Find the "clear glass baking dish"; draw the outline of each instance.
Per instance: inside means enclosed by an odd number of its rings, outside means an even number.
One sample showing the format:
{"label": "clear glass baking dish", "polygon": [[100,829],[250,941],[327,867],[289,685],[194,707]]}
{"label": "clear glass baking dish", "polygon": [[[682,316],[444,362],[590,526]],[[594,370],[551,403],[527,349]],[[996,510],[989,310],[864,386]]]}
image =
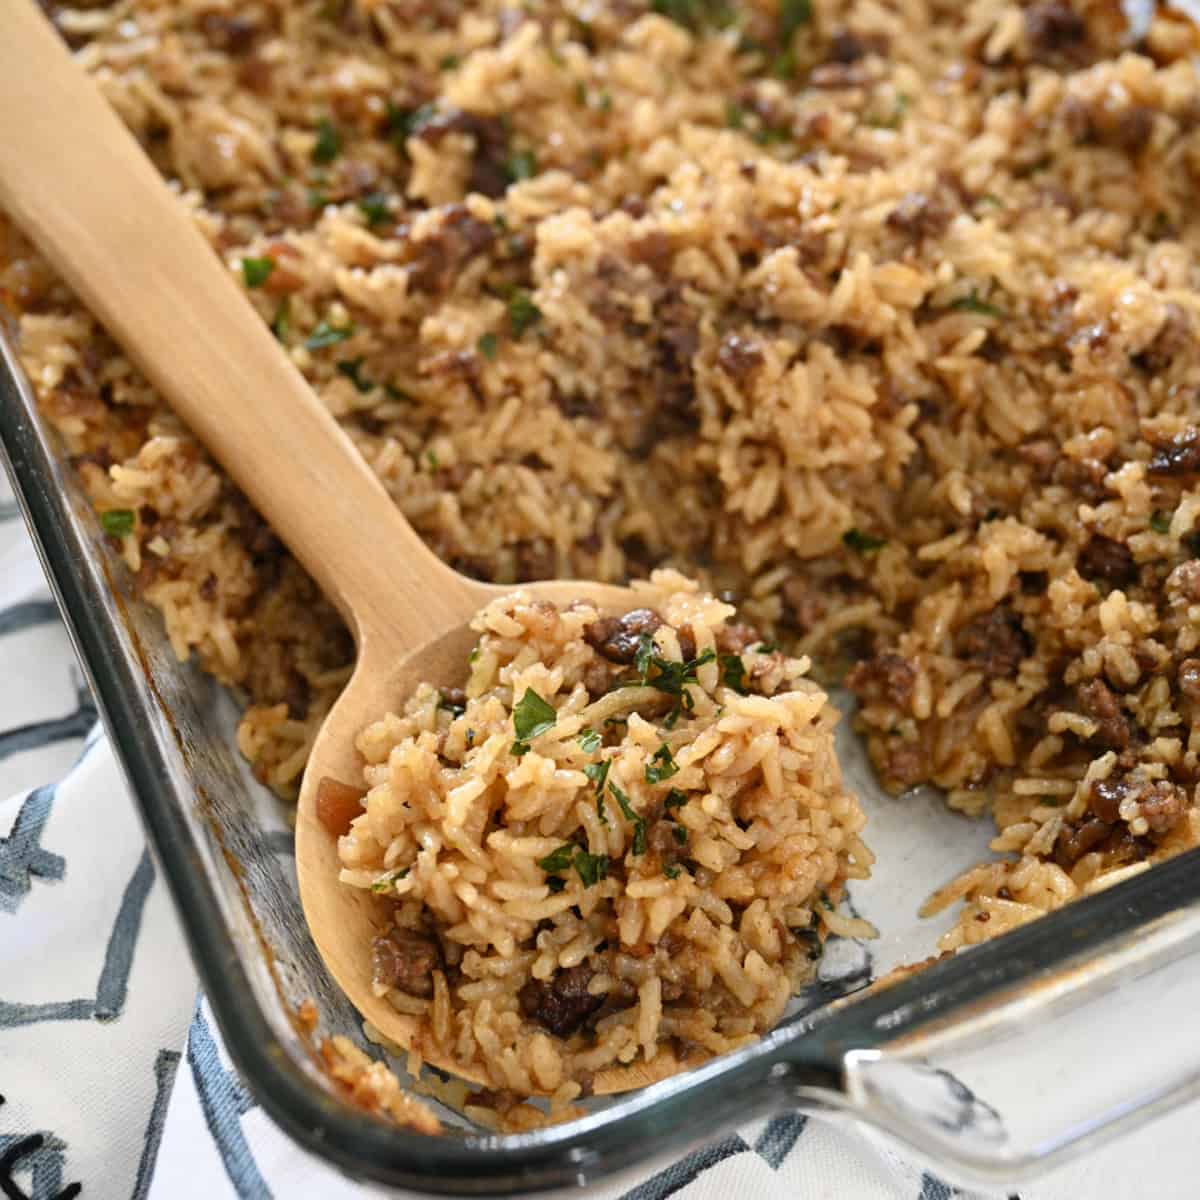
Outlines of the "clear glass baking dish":
{"label": "clear glass baking dish", "polygon": [[[0,330],[0,438],[14,485],[145,823],[231,1057],[266,1112],[301,1145],[355,1177],[398,1189],[489,1195],[570,1186],[665,1161],[752,1118],[803,1108],[867,1122],[963,1182],[1008,1185],[1200,1094],[1200,1036],[1187,958],[1200,941],[1200,864],[1197,850],[979,947],[939,961],[883,989],[867,986],[895,966],[926,959],[944,925],[915,915],[924,895],[984,854],[989,830],[948,811],[933,794],[893,799],[880,791],[848,726],[842,730],[842,760],[868,811],[870,842],[880,857],[874,878],[852,890],[851,905],[881,930],[875,942],[830,942],[817,977],[781,1028],[754,1046],[599,1108],[570,1124],[521,1135],[491,1135],[446,1112],[447,1137],[423,1138],[367,1116],[344,1101],[324,1075],[313,1039],[342,1032],[369,1050],[354,1012],[327,976],[305,929],[298,897],[285,807],[254,781],[234,747],[235,701],[209,678],[175,660],[156,615],[132,598],[128,579],[39,418],[29,388]],[[314,1036],[297,1013],[311,999],[321,1016]],[[1121,1028],[1170,1030],[1154,1040],[1113,1034]]]}

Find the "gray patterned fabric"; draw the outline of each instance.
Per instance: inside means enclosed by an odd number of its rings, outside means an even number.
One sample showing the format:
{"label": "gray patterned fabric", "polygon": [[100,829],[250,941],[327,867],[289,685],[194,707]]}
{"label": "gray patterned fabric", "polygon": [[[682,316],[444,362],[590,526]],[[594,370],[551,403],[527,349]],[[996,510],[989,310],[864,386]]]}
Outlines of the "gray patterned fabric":
{"label": "gray patterned fabric", "polygon": [[[144,1200],[286,1197],[359,1198],[382,1193],[355,1185],[297,1149],[270,1123],[229,1062],[204,1000],[130,802],[15,509],[0,483],[0,798],[0,874],[0,1195],[7,1200]],[[899,1157],[879,1140],[857,1130],[791,1113],[716,1140],[648,1178],[622,1177],[587,1192],[598,1200],[794,1200],[970,1200],[974,1195]],[[1200,1108],[1195,1106],[1035,1185],[1008,1193],[1030,1200],[1154,1195],[1161,1200],[1195,1195],[1190,1132]]]}

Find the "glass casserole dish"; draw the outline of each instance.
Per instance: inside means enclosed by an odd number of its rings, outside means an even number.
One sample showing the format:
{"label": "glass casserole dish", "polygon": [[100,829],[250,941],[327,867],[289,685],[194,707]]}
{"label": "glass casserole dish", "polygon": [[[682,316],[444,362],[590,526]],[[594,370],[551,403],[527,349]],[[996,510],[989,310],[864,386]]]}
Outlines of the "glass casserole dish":
{"label": "glass casserole dish", "polygon": [[[868,813],[879,860],[873,879],[853,887],[851,901],[882,933],[872,944],[832,940],[816,977],[782,1025],[756,1045],[607,1105],[572,1123],[521,1135],[491,1135],[442,1110],[449,1134],[432,1139],[392,1127],[351,1107],[326,1078],[300,1008],[311,999],[319,1014],[319,1035],[345,1034],[372,1052],[353,1011],[326,975],[307,934],[299,907],[284,807],[255,781],[234,748],[234,700],[193,666],[180,666],[154,613],[132,598],[128,577],[42,423],[14,353],[4,344],[0,376],[0,434],[15,487],[173,896],[211,1004],[236,1066],[267,1113],[304,1147],[355,1177],[393,1187],[486,1195],[580,1184],[678,1153],[755,1117],[798,1109],[842,1114],[883,1129],[959,1179],[1006,1184],[1079,1152],[1116,1129],[1132,1127],[1200,1092],[1200,1036],[1192,1035],[1186,957],[1200,936],[1200,882],[1192,852],[879,989],[868,983],[929,954],[941,926],[914,916],[931,883],[980,858],[986,833],[925,795],[898,801],[880,791],[856,739],[844,728],[839,752]],[[1178,1031],[1169,1042],[1092,1050],[1120,1014],[1136,1010],[1142,1023]]]}

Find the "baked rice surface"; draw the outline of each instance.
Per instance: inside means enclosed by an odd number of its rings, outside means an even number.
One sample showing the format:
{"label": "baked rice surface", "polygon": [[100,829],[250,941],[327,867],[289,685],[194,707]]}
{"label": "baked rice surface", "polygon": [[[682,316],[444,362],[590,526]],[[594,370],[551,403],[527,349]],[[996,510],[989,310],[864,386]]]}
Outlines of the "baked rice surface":
{"label": "baked rice surface", "polygon": [[[621,582],[672,565],[736,602],[745,619],[832,678],[846,669],[874,762],[889,789],[936,783],[956,807],[994,817],[1001,856],[942,888],[930,906],[964,902],[944,948],[976,942],[1197,843],[1195,711],[1200,700],[1200,374],[1196,188],[1200,165],[1200,99],[1191,26],[1163,11],[1135,35],[1112,3],[918,0],[722,5],[677,0],[457,5],[436,0],[122,1],[52,8],[60,29],[404,512],[439,555],[466,573],[506,583],[559,575]],[[59,280],[11,228],[0,224],[0,287],[40,402],[175,646],[249,698],[239,743],[264,783],[294,794],[314,733],[348,674],[353,647],[335,614],[227,480]]]}

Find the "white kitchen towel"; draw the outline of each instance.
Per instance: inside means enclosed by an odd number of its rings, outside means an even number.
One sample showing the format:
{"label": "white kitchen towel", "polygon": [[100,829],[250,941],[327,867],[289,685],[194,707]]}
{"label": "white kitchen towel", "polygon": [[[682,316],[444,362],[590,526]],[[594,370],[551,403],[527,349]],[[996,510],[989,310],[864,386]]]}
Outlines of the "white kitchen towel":
{"label": "white kitchen towel", "polygon": [[[339,1200],[383,1194],[354,1184],[296,1147],[267,1118],[232,1068],[195,977],[164,887],[145,847],[144,836],[14,506],[0,484],[0,797],[0,877],[0,1193],[7,1200],[173,1200],[276,1197]],[[908,1161],[873,1136],[796,1114],[739,1129],[649,1177],[593,1186],[586,1194],[598,1200],[945,1200],[974,1197]],[[1032,1200],[1181,1199],[1196,1195],[1192,1132],[1200,1110],[1195,1104],[1034,1184],[994,1194]],[[1170,1030],[1143,1029],[1138,1036],[1170,1038]]]}

